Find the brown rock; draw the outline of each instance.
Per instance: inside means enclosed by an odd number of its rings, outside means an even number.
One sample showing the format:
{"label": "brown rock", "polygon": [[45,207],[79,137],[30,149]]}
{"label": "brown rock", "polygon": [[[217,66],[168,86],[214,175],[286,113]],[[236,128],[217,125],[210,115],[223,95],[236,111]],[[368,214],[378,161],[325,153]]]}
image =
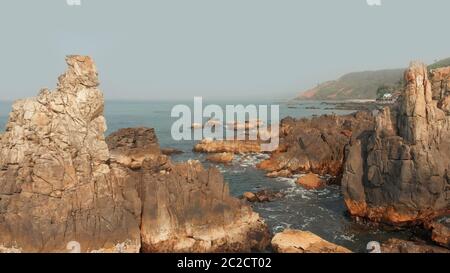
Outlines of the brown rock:
{"label": "brown rock", "polygon": [[[125,129],[112,134],[112,139],[121,139],[125,142],[136,142],[133,140],[125,141],[129,136],[133,139],[142,132],[146,132],[148,142],[140,142],[143,146],[143,152],[138,149],[130,150],[139,155],[145,155],[140,168],[131,170],[128,165],[118,161],[113,162],[114,168],[127,174],[128,178],[124,187],[129,190],[129,197],[130,201],[137,199],[141,201],[141,229],[142,251],[147,252],[249,252],[253,250],[261,251],[269,244],[269,233],[267,227],[261,218],[249,206],[244,204],[239,200],[230,196],[228,187],[218,170],[214,168],[206,170],[198,161],[189,161],[185,163],[175,164],[157,149],[146,149],[157,145],[157,139],[152,129],[136,128],[134,134]],[[125,151],[126,157],[135,157],[129,150],[116,150],[114,145],[110,143],[111,153],[118,157]],[[138,189],[138,193],[134,193],[133,189]]]}
{"label": "brown rock", "polygon": [[310,173],[298,178],[297,183],[298,184],[303,187],[310,190],[316,190],[321,189],[326,186],[326,182],[317,175],[315,174]]}
{"label": "brown rock", "polygon": [[209,161],[216,163],[228,164],[232,162],[234,158],[234,154],[233,153],[229,153],[223,152],[225,153],[217,153],[209,155],[206,159]]}
{"label": "brown rock", "polygon": [[[426,65],[413,62],[405,74],[405,80],[407,84],[398,104],[390,108],[383,109],[376,118],[375,130],[353,141],[346,151],[346,160],[343,173],[342,188],[347,207],[352,215],[367,218],[374,221],[396,224],[413,224],[426,222],[439,215],[447,212],[450,208],[450,183],[448,170],[450,170],[450,115],[438,107],[438,99],[445,99],[448,95],[447,91],[442,89],[441,79],[450,76],[450,70],[438,70],[446,75],[434,76],[430,82]],[[440,90],[435,95],[431,90]],[[432,82],[437,82],[439,86],[433,86]]]}
{"label": "brown rock", "polygon": [[279,171],[274,171],[266,174],[267,177],[271,178],[284,177],[288,178],[293,176],[292,173],[288,170],[283,170]]}
{"label": "brown rock", "polygon": [[450,248],[450,218],[448,217],[443,217],[439,219],[438,219],[426,224],[426,228],[432,231],[432,240],[438,244],[448,248]]}
{"label": "brown rock", "polygon": [[161,153],[165,155],[170,156],[174,155],[183,154],[183,151],[173,148],[161,148]]}
{"label": "brown rock", "polygon": [[246,192],[243,194],[243,198],[249,202],[257,202],[259,201],[257,195],[254,193],[250,192]]}
{"label": "brown rock", "polygon": [[67,60],[69,68],[60,78],[56,91],[42,90],[37,98],[15,101],[6,130],[0,141],[0,252],[69,252],[68,247],[80,246],[80,252],[138,252],[142,250],[150,252],[248,252],[254,250],[263,250],[269,243],[269,233],[266,225],[250,207],[239,200],[230,196],[228,188],[217,169],[205,170],[200,163],[194,161],[178,164],[172,163],[168,157],[162,154],[153,129],[145,128],[123,129],[110,135],[105,142],[104,134],[106,127],[103,112],[104,103],[102,93],[97,89],[98,81],[94,63],[89,57],[69,56]]}
{"label": "brown rock", "polygon": [[291,230],[285,230],[284,232],[278,233],[273,237],[272,242],[272,246],[275,252],[280,253],[351,253],[351,251],[346,248],[334,244],[327,241],[312,233],[307,231]]}
{"label": "brown rock", "polygon": [[281,192],[277,192],[266,190],[262,190],[255,193],[249,192],[244,193],[243,198],[248,201],[253,203],[256,202],[261,202],[259,203],[267,202],[271,202],[275,200],[283,197],[285,195]]}
{"label": "brown rock", "polygon": [[35,252],[67,252],[66,245],[72,241],[77,241],[81,246],[81,252],[138,252],[140,248],[139,213],[129,208],[129,203],[122,197],[121,190],[122,176],[108,166],[110,155],[103,135],[106,128],[105,119],[103,115],[104,100],[101,91],[97,88],[98,80],[95,65],[90,57],[70,56],[66,59],[69,69],[60,77],[57,89],[52,92],[44,88],[36,98],[15,101],[7,126],[0,143],[0,248],[4,251]]}
{"label": "brown rock", "polygon": [[243,153],[257,153],[261,152],[261,145],[259,141],[255,140],[254,141],[250,140],[233,140],[213,141],[205,139],[194,146],[194,152],[211,153],[232,153],[236,154]]}
{"label": "brown rock", "polygon": [[420,242],[416,242],[408,241],[397,239],[389,239],[388,241],[382,244],[381,249],[382,253],[450,253],[450,250],[441,247],[430,245]]}
{"label": "brown rock", "polygon": [[257,167],[268,172],[278,172],[283,170],[287,170],[293,174],[300,173],[310,172],[322,175],[328,174],[337,177],[341,176],[344,159],[344,148],[350,141],[373,127],[374,121],[372,115],[366,112],[360,112],[355,114],[344,116],[326,115],[309,119],[300,119],[286,118],[282,120],[280,130],[280,148],[271,155],[270,159],[261,162]]}

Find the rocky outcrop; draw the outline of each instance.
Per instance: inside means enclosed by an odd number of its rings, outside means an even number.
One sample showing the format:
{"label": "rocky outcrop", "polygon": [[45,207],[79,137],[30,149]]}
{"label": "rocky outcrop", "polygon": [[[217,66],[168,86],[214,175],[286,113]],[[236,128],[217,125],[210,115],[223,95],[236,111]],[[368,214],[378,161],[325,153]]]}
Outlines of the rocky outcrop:
{"label": "rocky outcrop", "polygon": [[43,89],[36,98],[20,100],[14,103],[6,129],[0,140],[0,252],[68,252],[73,246],[80,247],[80,252],[198,252],[263,250],[269,243],[269,234],[266,226],[257,213],[243,202],[230,196],[227,185],[216,169],[205,170],[200,163],[193,161],[176,165],[161,152],[154,130],[148,128],[124,129],[112,134],[105,140],[106,123],[103,116],[104,100],[100,90],[95,65],[90,57],[68,56],[67,60],[68,70],[60,77],[57,89],[53,91]]}
{"label": "rocky outcrop", "polygon": [[208,155],[206,159],[209,161],[216,163],[228,164],[232,162],[234,158],[234,154],[232,153],[216,153],[214,154]]}
{"label": "rocky outcrop", "polygon": [[267,190],[262,190],[255,193],[251,192],[245,192],[242,197],[244,199],[251,203],[258,202],[262,203],[265,202],[271,202],[275,200],[283,197],[285,195],[281,192],[279,192]]}
{"label": "rocky outcrop", "polygon": [[441,217],[432,221],[428,223],[426,223],[426,228],[431,231],[431,239],[438,244],[448,248],[450,249],[450,216],[445,216],[447,217]]}
{"label": "rocky outcrop", "polygon": [[280,130],[280,145],[277,151],[271,154],[271,158],[260,163],[258,167],[271,173],[276,172],[285,171],[291,174],[304,173],[310,172],[321,175],[330,174],[328,175],[337,176],[341,175],[344,158],[344,148],[351,140],[368,131],[373,129],[374,124],[372,115],[367,112],[359,112],[354,114],[345,116],[326,115],[309,119],[302,119],[298,120],[291,118],[286,118],[282,120]]}
{"label": "rocky outcrop", "polygon": [[169,156],[182,154],[185,153],[181,150],[180,150],[173,148],[162,148],[161,151],[162,154]]}
{"label": "rocky outcrop", "polygon": [[[266,226],[257,213],[253,212],[251,208],[240,201],[230,196],[228,187],[218,170],[213,168],[206,171],[198,161],[190,161],[186,163],[176,164],[154,147],[158,146],[157,140],[152,129],[139,128],[137,129],[122,129],[108,137],[107,141],[112,155],[111,159],[113,167],[127,173],[128,178],[126,187],[129,191],[129,200],[142,200],[141,220],[142,250],[146,252],[248,252],[254,250],[262,250],[269,244],[269,234]],[[129,168],[129,161],[141,164]],[[134,195],[133,189],[137,190],[138,196]],[[147,141],[138,141],[141,137]],[[144,155],[143,161],[140,156]]]}
{"label": "rocky outcrop", "polygon": [[431,245],[421,242],[416,242],[397,239],[390,239],[381,245],[381,252],[384,253],[417,253],[415,254],[422,253],[450,253],[450,250],[437,246]]}
{"label": "rocky outcrop", "polygon": [[327,241],[312,233],[307,231],[291,230],[285,230],[284,232],[278,233],[273,237],[272,242],[272,247],[276,253],[352,253],[349,249],[334,244]]}
{"label": "rocky outcrop", "polygon": [[198,143],[194,147],[194,152],[211,153],[231,153],[235,154],[252,153],[261,153],[261,145],[260,141],[254,140],[217,140],[213,141],[211,140],[205,139]]}
{"label": "rocky outcrop", "polygon": [[442,73],[434,72],[430,81],[426,65],[413,62],[405,74],[406,87],[397,106],[383,109],[376,119],[376,126],[374,132],[353,140],[346,152],[346,161],[343,174],[342,189],[348,209],[352,215],[367,218],[371,220],[397,224],[401,224],[426,222],[436,216],[448,211],[450,207],[450,158],[448,154],[450,150],[450,115],[442,108],[449,95],[442,79],[448,79],[449,70],[437,70]]}
{"label": "rocky outcrop", "polygon": [[323,188],[327,185],[326,184],[325,180],[314,174],[310,173],[308,174],[307,174],[298,178],[297,183],[298,184],[306,189],[311,190],[318,190]]}
{"label": "rocky outcrop", "polygon": [[82,252],[100,251],[105,252],[138,252],[140,248],[140,235],[138,217],[121,194],[121,181],[124,179],[108,166],[110,154],[103,135],[106,129],[105,119],[103,115],[104,99],[98,87],[99,83],[95,66],[90,57],[70,56],[66,59],[69,69],[60,77],[56,90],[52,91],[43,88],[36,98],[19,100],[14,103],[6,129],[0,144],[0,246],[4,249],[13,249],[25,252],[66,252],[66,245],[71,241],[80,242]]}

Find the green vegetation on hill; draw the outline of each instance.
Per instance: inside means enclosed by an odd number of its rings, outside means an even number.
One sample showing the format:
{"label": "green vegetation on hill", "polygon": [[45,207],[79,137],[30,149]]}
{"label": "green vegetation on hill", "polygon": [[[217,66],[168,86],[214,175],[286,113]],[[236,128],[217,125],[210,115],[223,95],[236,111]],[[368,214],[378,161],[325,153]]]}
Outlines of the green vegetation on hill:
{"label": "green vegetation on hill", "polygon": [[441,60],[427,67],[430,69],[434,69],[444,67],[450,66],[450,58],[446,58],[446,59]]}
{"label": "green vegetation on hill", "polygon": [[[394,92],[403,86],[403,77],[405,69],[395,69],[374,71],[356,72],[347,74],[336,80],[323,83],[311,89],[301,93],[297,98],[300,100],[335,100],[358,99],[375,99],[379,97],[381,93],[386,93],[388,90]],[[435,69],[441,67],[450,66],[450,58],[448,58],[437,62],[429,66],[430,69]]]}
{"label": "green vegetation on hill", "polygon": [[390,89],[394,89],[401,84],[401,80],[405,69],[395,69],[391,70],[370,71],[350,73],[342,77],[335,81],[331,81],[321,84],[314,88],[300,95],[298,99],[334,100],[355,99],[376,99],[378,89],[382,86]]}

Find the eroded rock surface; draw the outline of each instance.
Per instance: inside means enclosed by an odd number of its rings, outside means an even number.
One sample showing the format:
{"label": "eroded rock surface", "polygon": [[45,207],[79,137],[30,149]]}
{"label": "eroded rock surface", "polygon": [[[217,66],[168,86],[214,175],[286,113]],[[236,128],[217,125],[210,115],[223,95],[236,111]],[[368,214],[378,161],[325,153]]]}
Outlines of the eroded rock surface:
{"label": "eroded rock surface", "polygon": [[109,153],[104,137],[106,126],[103,114],[104,100],[100,90],[95,65],[89,57],[70,56],[66,59],[69,69],[60,77],[57,89],[52,91],[43,88],[37,97],[15,101],[7,126],[0,143],[0,245],[4,248],[28,252],[65,252],[67,242],[72,241],[80,242],[82,252],[96,251],[111,252],[138,252],[140,248],[140,237],[138,216],[127,209],[129,204],[122,196],[120,185],[122,177],[115,174],[108,165]]}
{"label": "eroded rock surface", "polygon": [[444,216],[427,223],[426,224],[426,228],[431,231],[431,239],[438,244],[442,246],[446,247],[450,249],[450,216]]}
{"label": "eroded rock surface", "polygon": [[327,241],[312,233],[307,231],[291,230],[285,230],[284,232],[278,233],[273,237],[272,242],[272,246],[275,252],[280,253],[352,253],[349,249],[334,244]]}
{"label": "eroded rock surface", "polygon": [[213,141],[211,140],[205,139],[198,143],[194,147],[194,152],[213,153],[231,153],[235,154],[248,153],[261,153],[261,142],[257,140],[217,140]]}
{"label": "eroded rock surface", "polygon": [[381,245],[381,249],[382,253],[450,253],[450,250],[437,246],[431,245],[421,242],[416,242],[397,239],[391,239]]}
{"label": "eroded rock surface", "polygon": [[355,139],[362,134],[373,129],[374,124],[372,115],[367,112],[359,112],[354,114],[345,116],[326,115],[309,119],[302,119],[298,120],[291,118],[286,118],[282,120],[280,130],[280,146],[278,150],[271,154],[271,158],[260,163],[258,167],[271,173],[282,173],[281,171],[291,174],[304,173],[310,172],[321,175],[327,174],[338,177],[341,173],[344,159],[344,149],[351,139]]}
{"label": "eroded rock surface", "polygon": [[[153,147],[158,146],[156,137],[151,129],[137,128],[139,129],[123,129],[111,135],[107,140],[113,157],[111,164],[129,175],[126,188],[131,189],[136,189],[139,197],[134,196],[134,191],[130,190],[129,199],[133,200],[137,199],[142,200],[142,223],[141,227],[142,241],[142,251],[147,252],[248,252],[252,250],[263,250],[270,242],[268,228],[256,212],[239,200],[230,196],[228,186],[224,182],[222,176],[216,168],[205,170],[197,160],[179,164],[172,163],[169,158]],[[147,142],[141,142],[137,149],[123,148],[117,143],[135,143],[143,133]],[[123,158],[135,158],[134,153],[144,156],[143,160],[117,160]],[[126,162],[141,162],[132,168]]]}
{"label": "eroded rock surface", "polygon": [[0,140],[0,252],[68,252],[74,246],[80,246],[80,252],[198,252],[263,250],[270,242],[267,227],[257,214],[250,207],[239,200],[230,196],[227,185],[216,169],[205,170],[200,163],[193,161],[180,164],[173,164],[167,156],[162,154],[153,129],[146,128],[124,129],[110,135],[106,141],[104,137],[106,126],[103,114],[104,100],[98,87],[99,83],[95,66],[91,58],[80,56],[68,56],[67,60],[68,70],[60,77],[57,89],[53,91],[43,89],[36,98],[20,100],[14,103],[6,129]]}
{"label": "eroded rock surface", "polygon": [[375,131],[358,139],[354,139],[348,148],[342,183],[342,188],[347,206],[352,215],[367,218],[374,221],[379,221],[397,224],[418,223],[428,221],[434,217],[448,211],[450,206],[450,156],[450,114],[444,107],[449,95],[447,83],[450,69],[440,69],[432,73],[431,80],[425,65],[420,63],[412,63],[405,75],[406,86],[397,106],[386,108],[377,116]]}

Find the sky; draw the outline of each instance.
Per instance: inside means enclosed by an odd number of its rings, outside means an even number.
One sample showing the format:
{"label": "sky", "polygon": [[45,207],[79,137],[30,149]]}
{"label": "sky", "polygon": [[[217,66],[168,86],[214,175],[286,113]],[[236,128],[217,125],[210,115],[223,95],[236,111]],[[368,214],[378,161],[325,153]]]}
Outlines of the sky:
{"label": "sky", "polygon": [[101,82],[101,88],[108,100],[170,100],[191,99],[195,96],[202,96],[207,99],[291,98],[301,91],[349,72],[406,67],[411,60],[421,60],[428,63],[450,56],[448,28],[449,0],[381,0],[382,6],[369,6],[366,0],[81,0],[81,6],[69,6],[66,0],[1,0],[0,8],[0,100],[12,100],[36,95],[42,87],[55,88],[58,76],[65,71],[64,56],[70,54],[91,55],[96,62]]}

